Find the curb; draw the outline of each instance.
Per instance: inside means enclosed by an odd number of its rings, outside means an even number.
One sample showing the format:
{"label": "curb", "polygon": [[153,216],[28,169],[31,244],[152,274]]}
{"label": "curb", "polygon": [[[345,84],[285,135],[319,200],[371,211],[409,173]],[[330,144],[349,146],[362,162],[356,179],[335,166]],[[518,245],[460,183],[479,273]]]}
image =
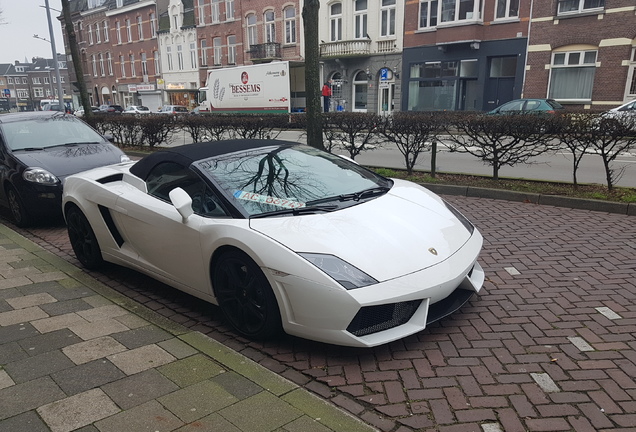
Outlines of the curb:
{"label": "curb", "polygon": [[498,189],[481,188],[466,186],[445,185],[426,183],[419,183],[423,186],[435,193],[439,194],[503,200],[576,209],[619,214],[630,216],[636,216],[636,203],[625,203],[567,197],[563,196],[541,194],[511,191]]}

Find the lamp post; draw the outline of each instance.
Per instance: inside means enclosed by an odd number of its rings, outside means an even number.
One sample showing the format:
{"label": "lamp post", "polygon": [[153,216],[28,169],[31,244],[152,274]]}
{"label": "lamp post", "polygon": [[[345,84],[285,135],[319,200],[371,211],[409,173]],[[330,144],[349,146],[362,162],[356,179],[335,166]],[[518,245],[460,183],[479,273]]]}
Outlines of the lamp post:
{"label": "lamp post", "polygon": [[47,12],[47,16],[50,36],[51,47],[54,64],[55,71],[56,75],[58,95],[58,99],[60,107],[65,110],[64,101],[64,95],[62,86],[58,60],[57,56],[56,49],[54,34],[51,17],[49,4],[49,0],[45,0],[45,7]]}

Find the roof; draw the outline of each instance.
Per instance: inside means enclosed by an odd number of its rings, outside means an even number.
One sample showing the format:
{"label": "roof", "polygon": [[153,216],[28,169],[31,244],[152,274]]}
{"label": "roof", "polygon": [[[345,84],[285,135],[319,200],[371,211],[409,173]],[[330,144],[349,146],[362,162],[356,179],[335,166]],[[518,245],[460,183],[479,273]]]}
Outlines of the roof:
{"label": "roof", "polygon": [[24,112],[19,112],[3,114],[0,118],[0,124],[35,119],[40,118],[44,118],[56,116],[64,116],[65,114],[61,112],[53,111],[26,111]]}
{"label": "roof", "polygon": [[174,147],[168,149],[155,152],[141,159],[130,168],[130,172],[134,175],[145,180],[152,169],[157,165],[164,162],[175,162],[187,167],[196,161],[231,153],[269,147],[279,147],[284,146],[297,145],[298,143],[290,141],[276,140],[242,139],[211,142],[204,142]]}

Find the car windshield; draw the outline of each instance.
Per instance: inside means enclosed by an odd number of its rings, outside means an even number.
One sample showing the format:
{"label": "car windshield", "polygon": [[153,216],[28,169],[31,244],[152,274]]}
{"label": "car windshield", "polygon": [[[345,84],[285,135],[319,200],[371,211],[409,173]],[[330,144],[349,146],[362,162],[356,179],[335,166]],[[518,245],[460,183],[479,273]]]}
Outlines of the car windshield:
{"label": "car windshield", "polygon": [[392,182],[354,163],[337,156],[306,146],[297,146],[269,147],[261,148],[247,152],[237,152],[199,161],[195,165],[231,196],[236,206],[245,210],[251,216],[284,210],[306,208],[319,203],[321,210],[327,203],[340,207],[354,205],[363,199],[370,199],[386,192],[391,187]]}
{"label": "car windshield", "polygon": [[59,115],[48,117],[29,118],[24,120],[2,123],[1,127],[6,144],[10,149],[14,151],[26,149],[45,148],[69,144],[94,143],[103,141],[102,136],[80,120],[73,116]]}

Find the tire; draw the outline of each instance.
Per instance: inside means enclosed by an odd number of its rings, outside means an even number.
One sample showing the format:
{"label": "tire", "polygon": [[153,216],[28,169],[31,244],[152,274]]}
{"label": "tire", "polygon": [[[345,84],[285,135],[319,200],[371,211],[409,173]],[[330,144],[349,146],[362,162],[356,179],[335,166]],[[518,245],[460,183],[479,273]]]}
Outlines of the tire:
{"label": "tire", "polygon": [[277,302],[271,287],[265,276],[259,267],[248,255],[241,251],[234,250],[223,253],[216,262],[213,271],[213,286],[218,303],[229,324],[240,334],[250,339],[267,339],[279,334],[282,330],[280,314]]}
{"label": "tire", "polygon": [[70,241],[74,252],[77,258],[84,267],[90,270],[97,269],[103,264],[103,260],[98,242],[87,218],[78,207],[72,206],[67,213],[67,228]]}
{"label": "tire", "polygon": [[6,192],[8,204],[14,221],[17,227],[25,227],[29,226],[32,222],[32,218],[27,212],[23,202],[19,194],[16,189],[12,186],[8,186]]}

